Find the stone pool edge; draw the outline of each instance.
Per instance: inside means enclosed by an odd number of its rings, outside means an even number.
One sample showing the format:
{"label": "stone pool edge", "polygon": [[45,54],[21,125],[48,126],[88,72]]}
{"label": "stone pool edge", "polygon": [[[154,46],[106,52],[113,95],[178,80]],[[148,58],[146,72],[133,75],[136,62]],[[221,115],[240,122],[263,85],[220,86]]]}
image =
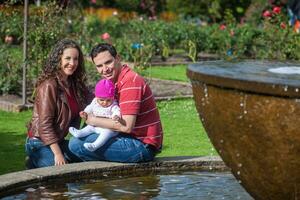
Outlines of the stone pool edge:
{"label": "stone pool edge", "polygon": [[141,163],[133,163],[125,164],[127,163],[106,162],[98,161],[75,163],[57,167],[55,166],[29,170],[25,170],[6,174],[0,176],[0,197],[13,192],[25,186],[47,181],[74,180],[76,175],[77,179],[85,177],[94,176],[100,177],[111,176],[118,174],[125,174],[142,172],[153,171],[166,171],[177,170],[194,169],[216,171],[229,171],[220,157],[216,156],[194,157],[187,156],[183,157],[162,157],[156,158],[153,162]]}

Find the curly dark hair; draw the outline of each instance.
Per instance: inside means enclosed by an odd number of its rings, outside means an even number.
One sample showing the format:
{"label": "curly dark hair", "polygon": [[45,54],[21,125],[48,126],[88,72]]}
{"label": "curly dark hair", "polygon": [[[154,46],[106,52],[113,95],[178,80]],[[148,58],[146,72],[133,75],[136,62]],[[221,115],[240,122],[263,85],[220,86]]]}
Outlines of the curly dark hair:
{"label": "curly dark hair", "polygon": [[81,49],[77,43],[72,40],[68,39],[63,39],[59,41],[58,41],[52,50],[47,59],[43,67],[42,72],[40,75],[36,84],[37,88],[41,83],[47,79],[55,77],[60,73],[61,69],[61,58],[64,50],[68,48],[73,48],[77,49],[79,53],[77,70],[76,68],[75,72],[69,77],[77,90],[77,94],[82,102],[85,102],[86,98],[85,95],[87,90],[86,83],[87,80],[86,75],[84,64],[84,57],[82,52]]}

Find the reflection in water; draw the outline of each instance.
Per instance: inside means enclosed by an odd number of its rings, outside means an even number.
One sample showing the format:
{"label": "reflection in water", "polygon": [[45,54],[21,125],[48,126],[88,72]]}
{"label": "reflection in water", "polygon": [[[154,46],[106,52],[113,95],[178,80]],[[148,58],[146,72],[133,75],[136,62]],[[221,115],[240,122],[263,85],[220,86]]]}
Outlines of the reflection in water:
{"label": "reflection in water", "polygon": [[269,71],[273,73],[286,74],[300,74],[300,68],[299,66],[297,67],[284,67],[272,68],[267,71]]}
{"label": "reflection in water", "polygon": [[178,172],[180,173],[165,175],[158,175],[156,174],[138,177],[120,177],[109,179],[88,180],[79,182],[56,185],[36,186],[38,187],[27,188],[24,193],[3,198],[4,200],[13,199],[96,199],[116,199],[127,200],[135,199],[139,200],[154,199],[158,200],[163,199],[224,199],[241,199],[243,200],[252,199],[244,190],[230,173],[206,172]]}

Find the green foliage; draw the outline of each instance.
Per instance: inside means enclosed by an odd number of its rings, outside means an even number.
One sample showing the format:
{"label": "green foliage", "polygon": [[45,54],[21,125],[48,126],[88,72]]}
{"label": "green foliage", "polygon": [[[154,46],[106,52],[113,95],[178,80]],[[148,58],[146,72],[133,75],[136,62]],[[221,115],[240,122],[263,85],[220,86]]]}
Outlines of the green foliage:
{"label": "green foliage", "polygon": [[[33,5],[29,8],[30,14],[28,25],[28,32],[27,36],[28,40],[27,75],[29,87],[33,88],[34,83],[48,55],[50,50],[57,41],[66,37],[71,38],[75,38],[84,43],[84,42],[81,36],[82,24],[82,16],[80,10],[71,7],[67,9],[63,9],[54,2],[50,2],[40,7],[36,7]],[[0,84],[0,93],[7,93],[20,94],[22,88],[19,83],[22,79],[21,68],[23,64],[22,61],[22,54],[17,54],[16,56],[14,49],[18,49],[17,52],[21,52],[23,46],[19,45],[12,48],[6,47],[8,48],[2,50],[0,63],[2,64],[0,72],[0,76],[5,78],[1,79],[6,82]],[[8,34],[16,37],[20,40],[23,39],[23,13],[19,10],[11,7],[7,4],[5,8],[9,10],[5,12],[0,12],[1,31],[0,36],[3,37]]]}
{"label": "green foliage", "polygon": [[[145,70],[154,56],[159,57],[165,60],[172,56],[174,52],[181,51],[184,56],[189,57],[193,62],[197,61],[197,56],[200,52],[217,54],[224,59],[246,58],[259,59],[299,60],[300,37],[287,24],[288,19],[283,9],[281,13],[271,15],[271,19],[261,19],[258,27],[248,23],[240,24],[237,20],[234,8],[242,12],[244,6],[238,7],[231,7],[217,11],[219,8],[226,8],[228,1],[174,1],[174,6],[187,6],[188,2],[193,6],[197,4],[205,6],[215,4],[210,13],[218,17],[217,12],[222,13],[222,23],[204,25],[198,22],[182,20],[167,22],[160,20],[149,20],[137,19],[126,21],[117,16],[112,17],[105,21],[100,21],[97,16],[89,15],[83,17],[81,9],[72,7],[63,10],[54,3],[49,2],[40,7],[31,6],[31,11],[28,36],[29,42],[28,73],[29,83],[34,83],[49,52],[56,41],[65,37],[72,38],[79,42],[85,55],[88,55],[92,47],[99,42],[103,42],[101,35],[106,32],[110,34],[110,39],[117,49],[123,60],[134,62],[138,70]],[[22,55],[18,53],[17,64],[12,49],[7,47],[5,54],[1,55],[2,61],[6,67],[0,71],[0,77],[10,77],[1,86],[1,93],[20,93],[21,87],[17,86],[22,78],[19,72],[14,71],[14,76],[7,76],[7,66],[21,65]],[[20,32],[22,21],[21,13],[15,12],[0,12],[0,21],[4,24],[0,28],[2,37],[9,33],[16,34],[22,39]],[[88,68],[88,76],[93,80],[98,80],[92,64]],[[22,46],[17,45],[18,51],[21,52]],[[244,0],[243,5],[250,3]],[[137,44],[140,48],[134,48]],[[266,4],[260,1],[261,5]]]}
{"label": "green foliage", "polygon": [[[0,35],[1,41],[6,37],[4,36],[10,35],[8,36],[12,36],[18,41],[14,41],[16,42],[21,40],[23,29],[23,17],[18,10],[10,8],[10,10],[7,4],[2,5],[4,6],[3,11],[0,11],[0,25],[1,23],[0,30]],[[9,11],[5,12],[3,12],[7,9],[9,9]]]}
{"label": "green foliage", "polygon": [[67,27],[66,23],[63,23],[62,17],[62,12],[56,4],[52,3],[46,7],[42,7],[35,15],[30,16],[28,31],[28,48],[29,50],[28,55],[28,59],[30,67],[29,73],[29,78],[32,80],[36,79],[40,73],[42,67],[44,63],[43,63],[47,58],[48,54],[50,50],[58,39],[63,37],[63,29],[60,27]]}
{"label": "green foliage", "polygon": [[221,17],[220,11],[221,7],[220,9],[220,4],[219,0],[214,0],[210,2],[212,3],[211,4],[209,8],[208,7],[208,12],[212,17],[213,22],[216,22],[218,18],[219,20]]}
{"label": "green foliage", "polygon": [[7,45],[3,44],[0,48],[0,77],[1,75],[0,84],[0,95],[3,94],[19,94],[20,92],[20,88],[22,88],[22,79],[19,77],[22,77],[22,53],[21,49],[14,46]]}
{"label": "green foliage", "polygon": [[188,53],[188,57],[194,62],[196,62],[197,54],[197,50],[196,45],[193,41],[189,40],[188,43],[188,49],[189,49]]}
{"label": "green foliage", "polygon": [[118,9],[119,8],[124,11],[135,11],[139,9],[140,1],[141,0],[115,0],[115,5]]}
{"label": "green foliage", "polygon": [[153,46],[151,44],[145,45],[142,43],[143,44],[135,43],[137,44],[133,44],[134,47],[134,45],[138,45],[141,47],[137,48],[131,48],[129,52],[132,58],[133,58],[134,66],[139,71],[144,69],[148,66],[150,61],[152,57],[153,50]]}
{"label": "green foliage", "polygon": [[244,15],[246,10],[249,6],[252,1],[250,0],[213,0],[209,1],[203,0],[184,0],[186,1],[178,0],[166,0],[166,9],[171,11],[180,15],[184,18],[188,18],[186,16],[197,17],[201,19],[205,19],[211,22],[219,22],[224,20],[224,15],[226,10],[230,10],[235,18],[238,20]]}

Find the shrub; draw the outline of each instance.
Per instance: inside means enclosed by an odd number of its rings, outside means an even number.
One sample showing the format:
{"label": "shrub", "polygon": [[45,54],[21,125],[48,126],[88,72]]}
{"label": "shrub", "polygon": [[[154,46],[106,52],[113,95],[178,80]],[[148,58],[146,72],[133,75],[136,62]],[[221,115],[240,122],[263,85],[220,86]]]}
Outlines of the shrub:
{"label": "shrub", "polygon": [[21,89],[22,87],[22,78],[21,80],[22,74],[22,52],[20,48],[14,46],[8,45],[1,45],[0,52],[0,77],[1,75],[0,84],[0,94],[21,94],[20,88]]}

